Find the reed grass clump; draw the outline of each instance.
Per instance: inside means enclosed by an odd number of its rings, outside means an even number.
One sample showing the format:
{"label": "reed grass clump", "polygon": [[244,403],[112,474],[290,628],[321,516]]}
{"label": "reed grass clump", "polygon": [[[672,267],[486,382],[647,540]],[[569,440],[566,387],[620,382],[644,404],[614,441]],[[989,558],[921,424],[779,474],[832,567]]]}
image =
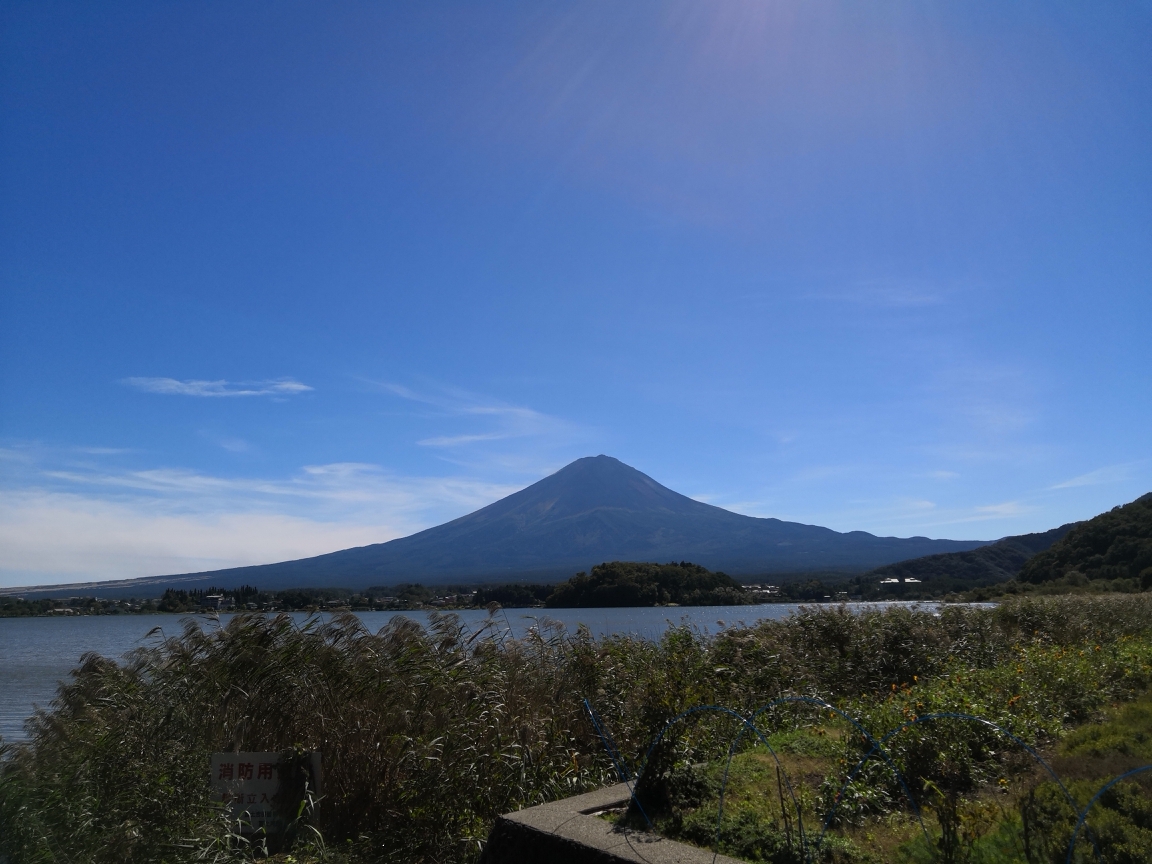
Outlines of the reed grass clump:
{"label": "reed grass clump", "polygon": [[[497,814],[615,782],[615,773],[583,706],[587,698],[608,726],[634,769],[654,734],[688,706],[717,703],[746,714],[780,695],[818,694],[881,730],[915,713],[959,707],[988,712],[1032,742],[1055,741],[1070,727],[1118,700],[1130,699],[1152,684],[1152,595],[1109,599],[1026,599],[994,608],[954,607],[937,614],[903,608],[855,614],[834,606],[805,610],[786,620],[726,629],[713,637],[685,626],[671,627],[660,641],[569,633],[543,622],[523,639],[512,639],[495,619],[472,633],[452,615],[434,617],[428,629],[399,617],[374,634],[348,613],[298,626],[287,616],[236,615],[225,626],[189,620],[175,635],[159,634],[121,663],[87,655],[51,706],[29,720],[30,740],[0,753],[0,853],[10,862],[181,862],[247,859],[261,855],[211,799],[206,765],[213,751],[319,750],[326,778],[322,798],[299,826],[296,856],[352,862],[474,862]],[[994,769],[977,758],[979,731],[947,739],[923,730],[892,751],[918,785],[956,783],[961,768],[976,783]],[[648,776],[663,777],[725,753],[735,728],[730,717],[703,714],[669,732]],[[900,805],[892,779],[869,767],[855,795],[859,812]],[[780,732],[813,725],[803,708],[783,708],[762,718]],[[848,738],[834,743],[845,760],[861,746]]]}
{"label": "reed grass clump", "polygon": [[289,617],[238,616],[219,629],[189,620],[181,633],[134,653],[126,665],[87,656],[50,711],[37,714],[30,722],[31,743],[12,750],[0,780],[0,846],[12,861],[187,861],[223,845],[220,809],[210,801],[206,764],[211,751],[318,749],[324,761],[325,794],[311,820],[328,845],[370,860],[466,860],[473,857],[495,814],[603,784],[601,761],[588,759],[593,744],[566,677],[568,645],[556,632],[514,641],[490,630],[469,634],[451,617],[435,618],[429,631],[403,618],[372,635],[352,615],[296,627]]}

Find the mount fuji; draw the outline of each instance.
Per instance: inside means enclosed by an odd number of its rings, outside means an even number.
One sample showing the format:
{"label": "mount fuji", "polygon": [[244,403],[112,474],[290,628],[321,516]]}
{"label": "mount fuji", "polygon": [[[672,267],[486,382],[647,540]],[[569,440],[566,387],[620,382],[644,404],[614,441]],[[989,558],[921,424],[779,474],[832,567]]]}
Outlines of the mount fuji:
{"label": "mount fuji", "polygon": [[233,587],[248,583],[263,589],[335,586],[353,588],[409,582],[432,584],[510,581],[557,581],[603,561],[622,560],[662,562],[686,560],[742,577],[811,571],[859,572],[911,558],[973,549],[987,544],[982,541],[882,537],[859,531],[840,533],[824,527],[742,515],[683,496],[615,458],[603,455],[581,458],[524,489],[453,521],[395,540],[292,561],[196,573],[99,583],[102,592],[179,587]]}

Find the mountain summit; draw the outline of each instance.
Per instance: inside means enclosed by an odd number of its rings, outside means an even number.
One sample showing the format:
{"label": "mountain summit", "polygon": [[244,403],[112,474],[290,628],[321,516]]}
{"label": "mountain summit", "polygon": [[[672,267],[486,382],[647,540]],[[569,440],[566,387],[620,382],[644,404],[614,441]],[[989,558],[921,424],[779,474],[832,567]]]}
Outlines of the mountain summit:
{"label": "mountain summit", "polygon": [[824,570],[861,571],[908,558],[977,548],[982,542],[880,537],[863,532],[839,533],[826,528],[738,514],[688,498],[665,487],[643,473],[609,456],[581,458],[533,485],[461,518],[404,538],[295,561],[144,580],[165,586],[194,583],[228,586],[246,583],[265,588],[332,585],[352,588],[415,581],[427,584],[508,580],[555,580],[610,560],[653,561],[688,560],[735,575]]}

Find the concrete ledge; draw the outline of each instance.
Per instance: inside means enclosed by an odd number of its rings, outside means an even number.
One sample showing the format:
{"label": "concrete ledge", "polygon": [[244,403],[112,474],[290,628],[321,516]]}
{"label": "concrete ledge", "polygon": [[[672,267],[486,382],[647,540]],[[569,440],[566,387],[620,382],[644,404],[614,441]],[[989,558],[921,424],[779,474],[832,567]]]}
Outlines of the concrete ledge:
{"label": "concrete ledge", "polygon": [[631,800],[628,788],[624,783],[581,795],[507,814],[497,819],[481,857],[481,864],[618,864],[743,864],[737,860],[702,849],[634,830],[619,828],[594,814],[625,805]]}

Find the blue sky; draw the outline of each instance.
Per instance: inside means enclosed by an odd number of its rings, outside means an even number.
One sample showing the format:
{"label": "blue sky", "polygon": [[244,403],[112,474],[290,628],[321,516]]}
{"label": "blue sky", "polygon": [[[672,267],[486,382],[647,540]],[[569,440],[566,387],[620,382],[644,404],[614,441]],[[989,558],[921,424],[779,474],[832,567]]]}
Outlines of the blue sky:
{"label": "blue sky", "polygon": [[390,539],[464,514],[587,454],[610,453],[678,491],[739,512],[885,534],[988,539],[1087,517],[1152,490],[1152,8],[1148,4],[986,3],[10,3],[0,13],[0,584],[124,577],[272,561]]}

